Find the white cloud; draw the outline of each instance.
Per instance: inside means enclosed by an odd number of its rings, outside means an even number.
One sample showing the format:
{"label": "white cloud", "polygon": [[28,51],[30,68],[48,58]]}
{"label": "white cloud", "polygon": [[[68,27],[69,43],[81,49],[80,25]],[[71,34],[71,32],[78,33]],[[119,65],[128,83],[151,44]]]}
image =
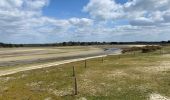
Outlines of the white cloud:
{"label": "white cloud", "polygon": [[[51,18],[43,15],[42,12],[43,7],[48,6],[50,2],[49,0],[0,0],[0,41],[10,42],[9,41],[20,43],[18,42],[29,43],[35,42],[62,41],[106,41],[126,41],[149,40],[159,40],[168,39],[170,36],[170,0],[135,0],[131,1],[131,0],[124,4],[118,4],[113,0],[91,0],[83,9],[83,11],[89,13],[90,18],[74,18],[76,17],[65,19],[61,19]],[[126,22],[123,21],[126,20]]]}
{"label": "white cloud", "polygon": [[0,8],[3,9],[11,9],[19,7],[21,7],[23,3],[23,0],[0,0]]}
{"label": "white cloud", "polygon": [[41,10],[42,7],[43,9],[43,7],[48,5],[49,4],[49,0],[25,0],[26,8],[33,10]]}
{"label": "white cloud", "polygon": [[[102,20],[106,20],[111,21],[109,20],[126,19],[130,21],[132,21],[132,25],[138,25],[139,22],[139,24],[139,26],[144,25],[153,25],[153,23],[165,23],[165,21],[169,20],[169,14],[166,13],[170,10],[170,0],[130,0],[124,4],[118,4],[113,0],[90,0],[90,2],[84,7],[83,11],[84,11],[88,12],[91,16],[93,18]],[[138,21],[142,21],[140,22]]]}
{"label": "white cloud", "polygon": [[[56,36],[59,35],[67,33],[69,33],[68,30],[73,27],[79,27],[79,28],[83,27],[87,27],[92,25],[93,24],[93,20],[86,18],[78,18],[62,19],[58,19],[47,17],[42,15],[42,11],[43,7],[48,6],[49,2],[49,0],[0,0],[0,41],[5,39],[6,37],[6,40],[11,39],[11,40],[18,39],[24,40],[24,42],[28,42],[26,43],[33,42],[26,38],[33,38],[37,37],[37,40],[38,41],[39,40],[40,41],[51,35],[56,34]],[[42,37],[40,38],[38,38],[38,37]]]}
{"label": "white cloud", "polygon": [[82,19],[78,18],[73,18],[69,19],[69,22],[73,25],[80,27],[89,26],[93,25],[93,20],[85,18],[80,18]]}
{"label": "white cloud", "polygon": [[88,12],[89,12],[90,15],[94,18],[105,20],[108,19],[113,19],[120,18],[122,15],[122,6],[118,4],[117,4],[112,0],[90,0],[90,1],[87,6],[84,7],[83,11]]}
{"label": "white cloud", "polygon": [[126,10],[135,11],[133,10],[141,11],[145,10],[150,11],[160,10],[163,11],[167,9],[169,9],[169,7],[170,1],[168,0],[133,0],[128,2],[125,4],[125,8]]}
{"label": "white cloud", "polygon": [[165,21],[166,22],[170,22],[170,11],[167,11],[163,16],[163,17]]}
{"label": "white cloud", "polygon": [[146,17],[140,17],[142,18],[138,18],[131,20],[130,19],[130,24],[134,26],[148,26],[155,25],[154,21],[150,19],[144,18]]}

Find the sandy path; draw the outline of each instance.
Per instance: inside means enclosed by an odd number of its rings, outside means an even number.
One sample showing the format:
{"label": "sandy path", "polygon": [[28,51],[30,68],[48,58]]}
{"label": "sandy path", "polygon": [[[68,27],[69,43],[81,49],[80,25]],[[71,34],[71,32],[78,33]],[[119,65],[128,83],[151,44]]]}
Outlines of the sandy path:
{"label": "sandy path", "polygon": [[15,69],[11,69],[2,71],[0,71],[0,76],[8,75],[20,72],[30,70],[44,68],[55,66],[68,63],[79,61],[90,59],[95,58],[104,57],[108,55],[99,55],[101,56],[97,56],[82,58],[67,60],[59,61],[57,62],[44,64],[35,66],[21,67]]}
{"label": "sandy path", "polygon": [[12,50],[7,50],[3,51],[5,50],[1,51],[0,49],[0,55],[2,52],[2,54],[6,53],[10,53],[23,52],[36,51],[47,50],[45,49],[27,49],[29,50],[25,49],[20,49],[22,50],[18,49],[14,50],[16,49]]}
{"label": "sandy path", "polygon": [[[38,55],[33,54],[35,55],[18,56],[10,57],[3,57],[3,59],[0,59],[0,62],[4,62],[15,61],[23,60],[27,60],[32,59],[30,60],[45,58],[61,57],[70,56],[84,54],[91,54],[100,52],[103,50],[91,50],[87,51],[74,51],[60,52],[62,51],[55,53],[51,54],[47,54],[43,53]],[[0,58],[2,58],[1,56]]]}

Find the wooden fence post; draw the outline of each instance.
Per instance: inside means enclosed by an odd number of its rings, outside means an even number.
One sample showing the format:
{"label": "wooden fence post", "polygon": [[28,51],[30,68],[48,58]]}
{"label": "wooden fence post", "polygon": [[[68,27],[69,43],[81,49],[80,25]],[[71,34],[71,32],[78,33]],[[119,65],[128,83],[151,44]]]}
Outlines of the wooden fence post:
{"label": "wooden fence post", "polygon": [[75,67],[73,65],[73,77],[75,77]]}
{"label": "wooden fence post", "polygon": [[77,85],[77,80],[75,71],[75,67],[73,65],[73,75],[74,87],[74,95],[77,95],[78,94]]}
{"label": "wooden fence post", "polygon": [[77,87],[77,79],[78,78],[74,77],[74,85],[75,83],[74,88],[75,89],[74,94],[77,95],[78,94]]}
{"label": "wooden fence post", "polygon": [[87,68],[87,61],[85,59],[85,68]]}

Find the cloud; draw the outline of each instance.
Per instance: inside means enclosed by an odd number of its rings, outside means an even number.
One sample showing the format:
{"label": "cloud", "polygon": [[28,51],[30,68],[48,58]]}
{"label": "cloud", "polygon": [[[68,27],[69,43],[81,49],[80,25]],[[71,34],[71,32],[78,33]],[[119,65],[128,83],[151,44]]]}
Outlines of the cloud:
{"label": "cloud", "polygon": [[125,4],[124,3],[125,9],[126,10],[135,11],[133,10],[139,11],[143,11],[144,10],[149,11],[153,11],[158,10],[162,11],[166,10],[170,8],[169,6],[170,2],[169,0],[132,0],[130,1]]}
{"label": "cloud", "polygon": [[155,26],[137,26],[127,25],[123,25],[123,26],[109,27],[102,26],[93,28],[90,27],[85,29],[86,28],[79,28],[74,31],[74,39],[70,39],[73,41],[107,41],[156,41],[169,40],[170,34],[169,35],[170,31],[169,29],[170,27],[169,25],[160,25],[159,27]]}
{"label": "cloud", "polygon": [[18,42],[22,41],[25,43],[29,43],[33,41],[29,41],[36,38],[38,42],[46,41],[45,37],[53,36],[53,34],[55,34],[57,39],[58,35],[62,36],[62,34],[70,33],[69,32],[69,30],[73,27],[79,27],[79,28],[83,27],[87,27],[92,25],[93,24],[93,20],[86,18],[75,18],[63,19],[59,19],[47,17],[42,14],[42,11],[43,7],[48,6],[50,2],[49,0],[0,0],[0,41],[5,40],[3,39],[4,37],[6,41],[13,41]]}
{"label": "cloud", "polygon": [[69,20],[69,21],[72,25],[80,27],[89,26],[93,25],[93,20],[85,18],[72,18],[70,19]]}
{"label": "cloud", "polygon": [[102,19],[100,20],[113,19],[120,18],[122,15],[122,6],[118,4],[117,5],[114,1],[110,0],[90,0],[90,1],[83,9],[84,12],[89,12],[89,13],[93,18]]}
{"label": "cloud", "polygon": [[170,0],[130,0],[123,4],[119,4],[112,0],[90,0],[88,4],[84,6],[82,10],[90,15],[89,18],[84,17],[80,18],[73,17],[66,19],[60,19],[48,17],[43,15],[42,11],[44,7],[49,6],[51,0],[0,0],[0,41],[4,42],[23,43],[42,43],[46,42],[67,41],[125,41],[156,40],[168,40],[170,36]]}
{"label": "cloud", "polygon": [[23,2],[22,0],[1,0],[0,3],[0,8],[3,9],[8,9],[17,8],[22,6]]}
{"label": "cloud", "polygon": [[170,22],[170,11],[168,12],[166,12],[163,16],[163,17],[165,21],[166,22]]}
{"label": "cloud", "polygon": [[49,4],[49,0],[25,0],[25,5],[27,9],[34,10],[41,10],[43,7],[48,5]]}
{"label": "cloud", "polygon": [[[126,19],[130,21],[132,21],[132,25],[138,25],[139,22],[139,24],[139,26],[144,25],[153,25],[153,23],[165,23],[168,19],[169,21],[169,14],[166,13],[169,11],[170,11],[170,0],[130,0],[124,4],[119,4],[117,3],[113,0],[90,0],[90,1],[83,9],[83,11],[88,12],[91,16],[93,18],[102,20],[106,20],[111,21],[109,20]],[[140,22],[138,21],[142,21]]]}
{"label": "cloud", "polygon": [[133,20],[130,20],[130,24],[134,26],[148,26],[155,25],[154,21],[153,20],[142,17],[141,18],[137,18]]}

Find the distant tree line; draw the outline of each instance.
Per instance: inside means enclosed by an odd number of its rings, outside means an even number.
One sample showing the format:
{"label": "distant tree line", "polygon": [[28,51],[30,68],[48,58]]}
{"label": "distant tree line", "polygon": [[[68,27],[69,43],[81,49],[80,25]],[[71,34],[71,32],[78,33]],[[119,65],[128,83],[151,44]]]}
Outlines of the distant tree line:
{"label": "distant tree line", "polygon": [[52,43],[38,44],[18,44],[4,43],[0,43],[0,47],[12,47],[10,48],[15,47],[40,47],[55,46],[83,46],[98,45],[117,45],[126,44],[124,45],[129,44],[139,44],[144,45],[148,44],[149,45],[154,45],[159,44],[161,45],[168,44],[170,43],[170,39],[169,41],[154,42],[145,42],[141,41],[133,42],[71,42],[73,41],[68,42],[56,43]]}

